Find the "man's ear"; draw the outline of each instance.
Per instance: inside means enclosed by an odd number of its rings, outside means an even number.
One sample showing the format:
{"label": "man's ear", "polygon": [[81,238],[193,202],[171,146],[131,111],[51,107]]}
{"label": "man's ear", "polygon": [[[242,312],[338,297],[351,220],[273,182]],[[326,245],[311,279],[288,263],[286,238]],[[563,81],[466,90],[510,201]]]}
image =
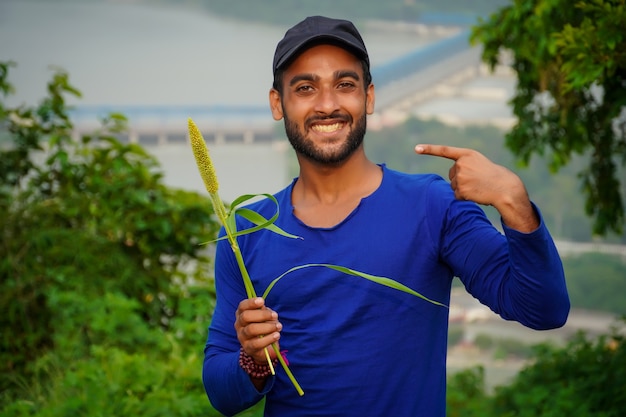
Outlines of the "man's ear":
{"label": "man's ear", "polygon": [[274,120],[278,121],[282,119],[284,115],[283,114],[281,98],[280,93],[276,89],[272,88],[269,92],[269,99],[270,107]]}
{"label": "man's ear", "polygon": [[373,114],[375,105],[375,91],[374,84],[372,83],[371,82],[367,88],[366,95],[366,113],[369,115]]}

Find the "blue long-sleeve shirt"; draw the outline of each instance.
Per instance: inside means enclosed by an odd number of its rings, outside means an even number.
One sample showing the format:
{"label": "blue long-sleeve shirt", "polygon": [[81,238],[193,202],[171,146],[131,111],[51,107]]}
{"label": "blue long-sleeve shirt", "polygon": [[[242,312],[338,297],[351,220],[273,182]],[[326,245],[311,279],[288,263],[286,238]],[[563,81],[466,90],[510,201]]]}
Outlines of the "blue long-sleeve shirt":
{"label": "blue long-sleeve shirt", "polygon": [[[233,326],[235,309],[246,294],[236,261],[227,242],[219,242],[217,250],[215,272],[217,302],[206,345],[203,380],[209,398],[215,408],[226,415],[234,415],[266,397],[265,416],[445,416],[445,404],[448,309],[364,279],[321,267],[304,268],[288,274],[273,287],[266,299],[266,305],[278,312],[282,327],[280,349],[285,350],[292,372],[306,393],[300,397],[279,365],[275,377],[269,378],[262,393],[258,392],[238,364],[239,344]],[[358,207],[338,225],[330,228],[308,227],[293,215],[291,201],[292,184],[276,195],[279,205],[278,227],[303,238],[294,240],[263,230],[239,238],[238,242],[257,293],[262,294],[271,281],[292,267],[305,264],[333,264],[396,280],[431,299],[449,305],[452,278],[457,275],[470,293],[505,319],[514,320],[534,329],[549,329],[564,325],[569,311],[569,303],[561,261],[543,221],[535,232],[524,234],[503,226],[504,235],[494,228],[477,204],[456,200],[448,183],[438,176],[405,174],[383,167],[383,181],[375,192],[362,200]],[[276,206],[268,199],[253,204],[252,208],[270,218]]]}

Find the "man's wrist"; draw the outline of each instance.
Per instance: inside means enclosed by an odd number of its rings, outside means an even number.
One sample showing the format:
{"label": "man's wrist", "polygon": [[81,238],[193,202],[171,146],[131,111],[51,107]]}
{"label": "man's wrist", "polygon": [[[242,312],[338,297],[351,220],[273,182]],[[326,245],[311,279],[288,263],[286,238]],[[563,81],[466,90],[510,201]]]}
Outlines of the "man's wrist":
{"label": "man's wrist", "polygon": [[[261,380],[266,378],[272,374],[272,368],[267,364],[259,364],[255,362],[253,358],[249,355],[241,347],[239,357],[239,366],[252,378]],[[278,362],[278,359],[274,359],[272,362],[272,366],[276,366]]]}

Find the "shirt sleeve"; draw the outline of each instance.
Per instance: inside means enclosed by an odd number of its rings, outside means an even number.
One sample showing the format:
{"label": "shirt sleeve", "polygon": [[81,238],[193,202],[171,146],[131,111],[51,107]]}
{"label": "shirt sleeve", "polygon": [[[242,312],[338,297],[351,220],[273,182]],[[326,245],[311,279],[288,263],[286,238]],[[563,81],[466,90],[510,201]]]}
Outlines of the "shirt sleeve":
{"label": "shirt sleeve", "polygon": [[561,259],[537,207],[533,203],[533,207],[540,220],[539,228],[530,233],[521,233],[502,224],[504,233],[499,232],[489,221],[481,208],[476,204],[464,201],[452,200],[445,212],[443,231],[440,236],[440,251],[442,258],[462,281],[469,293],[506,320],[515,320],[528,327],[538,330],[558,328],[565,324],[569,312],[570,306]]}
{"label": "shirt sleeve", "polygon": [[246,294],[242,279],[228,242],[220,241],[217,246],[215,261],[215,280],[217,299],[205,349],[202,376],[204,386],[209,399],[215,409],[228,416],[234,415],[256,404],[273,387],[274,377],[270,375],[263,390],[259,392],[252,383],[249,377],[238,364],[240,345],[234,329],[235,312],[240,301],[246,298]]}

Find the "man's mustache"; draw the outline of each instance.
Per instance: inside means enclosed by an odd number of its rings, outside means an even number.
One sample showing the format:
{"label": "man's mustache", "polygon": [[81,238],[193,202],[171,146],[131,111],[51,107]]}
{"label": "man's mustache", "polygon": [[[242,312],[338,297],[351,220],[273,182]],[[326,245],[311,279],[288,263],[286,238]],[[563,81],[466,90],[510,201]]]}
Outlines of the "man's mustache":
{"label": "man's mustache", "polygon": [[341,113],[340,112],[336,112],[329,115],[323,116],[318,115],[312,116],[306,119],[306,125],[310,125],[314,123],[329,120],[335,120],[349,123],[353,120],[350,115]]}

